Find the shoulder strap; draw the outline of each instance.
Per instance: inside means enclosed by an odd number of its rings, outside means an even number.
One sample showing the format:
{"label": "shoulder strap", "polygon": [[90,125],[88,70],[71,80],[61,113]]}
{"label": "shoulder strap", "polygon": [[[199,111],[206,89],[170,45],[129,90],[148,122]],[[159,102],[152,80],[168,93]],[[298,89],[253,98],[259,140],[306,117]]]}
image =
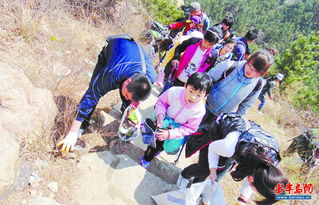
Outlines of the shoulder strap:
{"label": "shoulder strap", "polygon": [[138,47],[141,60],[142,68],[142,73],[145,74],[146,74],[146,68],[145,57],[143,51],[141,47],[138,43],[136,43]]}
{"label": "shoulder strap", "polygon": [[220,78],[220,79],[217,80],[214,84],[218,83],[224,79],[231,73],[232,73],[232,72],[238,65],[239,64],[237,60],[236,62],[233,63],[229,68],[225,70],[223,74]]}
{"label": "shoulder strap", "polygon": [[[134,39],[127,34],[123,34],[119,35],[115,35],[109,36],[106,38],[106,42],[108,43],[112,40],[122,38],[122,39],[126,39],[132,41],[134,41]],[[136,43],[138,47],[141,60],[142,68],[142,73],[145,74],[146,74],[146,68],[145,57],[143,51],[141,47],[138,43],[134,42]]]}
{"label": "shoulder strap", "polygon": [[251,128],[251,124],[250,121],[243,117],[244,123],[245,123],[245,127],[246,131],[250,129]]}
{"label": "shoulder strap", "polygon": [[263,79],[261,76],[258,80],[258,81],[254,89],[253,88],[253,92],[257,91],[262,87],[263,83]]}

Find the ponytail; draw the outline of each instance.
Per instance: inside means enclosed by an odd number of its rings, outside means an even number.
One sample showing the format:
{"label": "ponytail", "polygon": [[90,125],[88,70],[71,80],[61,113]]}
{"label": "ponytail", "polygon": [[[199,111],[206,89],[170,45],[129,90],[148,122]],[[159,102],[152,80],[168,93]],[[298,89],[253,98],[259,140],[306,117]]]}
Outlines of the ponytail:
{"label": "ponytail", "polygon": [[[254,180],[253,185],[260,194],[265,198],[260,201],[254,201],[259,205],[267,205],[272,204],[277,202],[274,191],[275,186],[280,183],[283,184],[287,184],[288,180],[279,169],[273,166],[274,161],[270,155],[269,157],[269,149],[259,144],[243,142],[238,145],[235,155],[235,159],[238,164],[235,171],[231,172],[232,178],[236,181],[240,181],[248,176],[253,176]],[[279,155],[278,158],[279,161]]]}
{"label": "ponytail", "polygon": [[281,183],[282,184],[287,184],[288,182],[287,178],[285,177],[279,169],[272,165],[262,165],[264,166],[257,167],[254,172],[253,176],[254,180],[253,184],[256,189],[261,195],[265,197],[264,199],[259,201],[254,201],[259,205],[267,205],[276,203],[277,201],[275,198],[274,188],[275,188],[277,184]]}

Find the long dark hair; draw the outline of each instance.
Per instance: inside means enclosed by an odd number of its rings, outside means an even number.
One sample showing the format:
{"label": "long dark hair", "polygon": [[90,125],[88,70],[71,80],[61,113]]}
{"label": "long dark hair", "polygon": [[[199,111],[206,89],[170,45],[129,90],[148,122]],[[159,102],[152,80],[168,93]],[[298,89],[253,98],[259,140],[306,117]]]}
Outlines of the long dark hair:
{"label": "long dark hair", "polygon": [[280,156],[272,156],[277,153],[270,148],[264,146],[260,144],[256,144],[252,143],[243,142],[238,145],[236,150],[235,159],[238,164],[235,171],[230,174],[235,181],[239,181],[243,179],[248,176],[253,176],[254,180],[253,184],[256,189],[265,199],[258,201],[254,201],[259,205],[266,205],[272,204],[277,202],[275,198],[274,187],[280,183],[285,184],[289,183],[287,179],[280,170],[273,165],[276,160],[280,160]]}
{"label": "long dark hair", "polygon": [[288,180],[282,173],[279,169],[272,165],[265,165],[263,166],[257,167],[254,171],[253,176],[254,180],[253,184],[256,189],[261,195],[265,197],[263,200],[259,201],[254,201],[259,205],[267,205],[272,204],[277,202],[274,191],[275,186],[279,184],[279,183],[287,185],[288,181]]}

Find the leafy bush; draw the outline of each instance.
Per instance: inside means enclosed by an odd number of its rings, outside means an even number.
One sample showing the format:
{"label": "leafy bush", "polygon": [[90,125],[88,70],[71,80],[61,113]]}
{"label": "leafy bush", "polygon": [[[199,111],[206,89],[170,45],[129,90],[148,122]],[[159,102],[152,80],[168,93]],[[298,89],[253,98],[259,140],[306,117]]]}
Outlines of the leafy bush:
{"label": "leafy bush", "polygon": [[171,23],[175,21],[177,19],[181,17],[182,17],[183,13],[181,10],[177,9],[176,5],[176,0],[142,0],[143,4],[145,5],[147,9],[150,13],[153,18],[157,21],[161,23],[166,25]]}
{"label": "leafy bush", "polygon": [[285,78],[283,84],[281,87],[284,92],[288,88],[293,88],[294,92],[291,92],[294,105],[301,108],[310,108],[318,113],[319,113],[319,95],[318,91],[319,87],[319,76],[318,72],[319,62],[319,32],[314,32],[307,36],[299,36],[297,40],[292,43],[290,48],[285,51],[281,57],[282,58],[277,59],[277,70],[285,74]]}

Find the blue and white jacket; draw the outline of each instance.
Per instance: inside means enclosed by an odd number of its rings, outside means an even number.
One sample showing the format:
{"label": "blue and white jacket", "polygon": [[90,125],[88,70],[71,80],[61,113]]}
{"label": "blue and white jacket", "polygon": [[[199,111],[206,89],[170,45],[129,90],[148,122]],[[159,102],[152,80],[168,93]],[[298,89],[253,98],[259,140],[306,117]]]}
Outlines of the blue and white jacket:
{"label": "blue and white jacket", "polygon": [[[142,66],[141,59],[138,46],[136,42],[127,39],[121,38],[111,40],[106,47],[102,49],[106,49],[106,56],[101,55],[100,53],[99,60],[102,56],[106,62],[105,67],[101,69],[97,72],[97,70],[94,71],[88,90],[85,93],[80,102],[78,109],[78,114],[76,120],[82,122],[95,107],[97,104],[100,98],[110,91],[121,87],[124,81],[134,75],[138,73],[142,73]],[[153,66],[151,61],[147,55],[143,49],[146,66],[146,75],[152,84],[156,79],[156,72]]]}
{"label": "blue and white jacket", "polygon": [[221,113],[228,113],[232,112],[238,106],[237,114],[241,115],[245,115],[247,111],[252,105],[258,97],[260,93],[263,86],[260,86],[256,91],[255,89],[260,77],[256,78],[247,78],[244,74],[244,69],[246,61],[240,61],[235,69],[225,78],[219,81],[224,73],[228,68],[224,67],[224,70],[218,69],[212,69],[207,73],[215,83],[208,96],[206,102],[206,106],[212,114],[217,115]]}

